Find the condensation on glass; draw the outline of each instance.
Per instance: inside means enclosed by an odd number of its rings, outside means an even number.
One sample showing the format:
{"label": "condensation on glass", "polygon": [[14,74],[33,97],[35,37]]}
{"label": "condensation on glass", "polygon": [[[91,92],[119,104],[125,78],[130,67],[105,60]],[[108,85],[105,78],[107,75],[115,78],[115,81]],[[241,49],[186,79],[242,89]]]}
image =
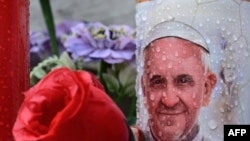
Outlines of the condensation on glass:
{"label": "condensation on glass", "polygon": [[[250,11],[250,1],[242,0],[190,0],[186,1],[180,0],[139,0],[136,6],[136,15],[137,37],[136,36],[137,48],[136,52],[137,58],[137,83],[136,87],[138,100],[137,101],[137,124],[149,140],[160,138],[164,141],[164,130],[175,129],[174,127],[182,128],[181,118],[179,123],[174,120],[174,117],[186,118],[179,116],[170,114],[182,110],[177,106],[171,110],[171,106],[168,106],[161,98],[166,100],[173,99],[178,99],[184,108],[183,113],[190,114],[192,110],[191,107],[199,109],[197,123],[197,129],[191,132],[209,140],[218,141],[223,141],[223,125],[228,124],[250,124],[250,111],[248,102],[250,99],[249,90],[250,92],[250,57],[250,25],[250,18],[248,14]],[[208,100],[206,96],[207,85],[198,93],[193,92],[190,96],[193,100],[198,98],[203,94],[199,100],[195,102],[188,108],[188,103],[184,97],[188,94],[188,90],[206,81],[202,81],[203,77],[197,79],[190,73],[184,73],[186,69],[184,65],[183,69],[183,74],[179,67],[186,64],[191,65],[190,61],[192,57],[186,57],[186,59],[177,61],[180,56],[188,56],[190,50],[182,49],[176,49],[182,46],[198,46],[209,55],[210,61],[200,57],[203,62],[197,63],[193,67],[211,62],[211,70],[215,75],[217,80],[215,86],[212,90]],[[190,135],[183,136],[176,133],[173,137],[179,137],[184,138]],[[193,57],[202,56],[194,50]],[[175,130],[181,134],[192,131],[181,131]],[[198,72],[198,68],[188,68]],[[186,120],[192,122],[191,115]],[[188,127],[183,127],[183,130],[189,130]],[[179,90],[184,88],[187,92]],[[190,140],[196,138],[190,136]],[[170,96],[175,93],[176,97]],[[160,90],[165,88],[166,92]],[[156,128],[163,127],[158,130]],[[170,47],[170,50],[166,49]]]}

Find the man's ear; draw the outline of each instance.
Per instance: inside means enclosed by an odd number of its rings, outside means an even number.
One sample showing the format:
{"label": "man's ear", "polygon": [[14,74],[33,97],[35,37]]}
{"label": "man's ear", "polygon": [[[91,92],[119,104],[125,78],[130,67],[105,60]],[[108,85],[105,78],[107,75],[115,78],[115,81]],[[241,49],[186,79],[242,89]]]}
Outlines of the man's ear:
{"label": "man's ear", "polygon": [[203,97],[203,106],[207,106],[209,104],[211,95],[212,93],[212,91],[216,84],[217,80],[216,75],[214,73],[210,72],[209,71],[206,77],[205,84],[205,89]]}

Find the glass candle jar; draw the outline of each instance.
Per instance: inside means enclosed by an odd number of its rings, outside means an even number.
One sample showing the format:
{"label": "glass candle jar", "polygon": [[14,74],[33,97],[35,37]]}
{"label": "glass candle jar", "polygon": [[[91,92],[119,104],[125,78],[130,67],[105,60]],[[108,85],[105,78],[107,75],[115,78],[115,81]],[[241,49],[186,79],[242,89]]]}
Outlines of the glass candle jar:
{"label": "glass candle jar", "polygon": [[12,136],[11,130],[17,114],[20,105],[23,99],[22,92],[26,90],[29,86],[29,44],[28,40],[29,18],[29,0],[0,0],[0,141],[10,141],[14,140]]}

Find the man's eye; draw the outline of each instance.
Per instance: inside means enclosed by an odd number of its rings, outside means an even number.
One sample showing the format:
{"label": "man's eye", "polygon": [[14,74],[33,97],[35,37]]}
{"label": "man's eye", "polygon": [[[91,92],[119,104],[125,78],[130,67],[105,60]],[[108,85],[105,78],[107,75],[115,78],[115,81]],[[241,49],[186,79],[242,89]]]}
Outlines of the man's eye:
{"label": "man's eye", "polygon": [[164,82],[166,82],[162,79],[154,79],[156,80],[152,80],[150,84],[151,87],[155,88],[164,87]]}
{"label": "man's eye", "polygon": [[190,81],[188,79],[184,77],[185,78],[181,78],[177,81],[180,83],[186,83]]}
{"label": "man's eye", "polygon": [[153,84],[161,84],[162,82],[162,80],[155,80],[154,79]]}
{"label": "man's eye", "polygon": [[180,75],[182,76],[178,76],[175,82],[178,84],[193,84],[193,80],[191,76],[187,75]]}

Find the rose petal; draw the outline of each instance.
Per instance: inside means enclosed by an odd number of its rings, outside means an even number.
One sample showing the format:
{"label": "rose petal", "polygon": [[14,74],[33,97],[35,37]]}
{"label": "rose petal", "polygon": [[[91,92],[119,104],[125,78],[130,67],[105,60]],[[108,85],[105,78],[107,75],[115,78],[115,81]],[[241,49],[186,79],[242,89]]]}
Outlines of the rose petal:
{"label": "rose petal", "polygon": [[67,141],[71,140],[76,141],[100,141],[104,140],[111,141],[128,141],[129,135],[124,115],[111,99],[108,97],[99,81],[94,76],[87,72],[79,70],[75,72],[67,68],[58,68],[53,70],[49,73],[34,86],[25,93],[25,99],[20,109],[15,123],[13,129],[13,134],[16,141]]}

